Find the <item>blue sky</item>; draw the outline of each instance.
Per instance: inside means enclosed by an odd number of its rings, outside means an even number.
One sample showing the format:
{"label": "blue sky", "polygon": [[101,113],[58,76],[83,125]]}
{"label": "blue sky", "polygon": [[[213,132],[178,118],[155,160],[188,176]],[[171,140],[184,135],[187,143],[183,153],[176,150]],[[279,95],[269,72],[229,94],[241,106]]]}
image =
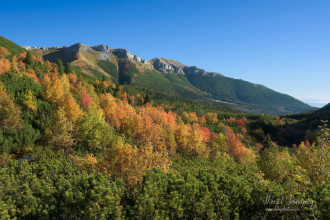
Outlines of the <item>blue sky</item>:
{"label": "blue sky", "polygon": [[171,58],[179,61],[187,65],[194,65],[209,71],[215,71],[233,78],[237,78],[264,85],[279,92],[287,94],[310,103],[326,103],[330,101],[330,0],[203,0],[199,1],[189,0],[142,0],[76,1],[20,1],[12,0],[0,2],[1,35],[21,45],[40,46],[56,46],[69,45],[79,42],[89,45],[106,44],[114,48],[126,48],[132,53],[146,59],[157,57]]}

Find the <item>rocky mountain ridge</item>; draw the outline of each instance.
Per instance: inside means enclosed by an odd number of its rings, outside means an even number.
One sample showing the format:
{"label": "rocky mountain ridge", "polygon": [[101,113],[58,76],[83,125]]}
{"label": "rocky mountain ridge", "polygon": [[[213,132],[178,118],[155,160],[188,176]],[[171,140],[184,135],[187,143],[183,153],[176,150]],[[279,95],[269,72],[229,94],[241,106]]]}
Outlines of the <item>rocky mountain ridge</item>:
{"label": "rocky mountain ridge", "polygon": [[37,49],[44,50],[50,50],[57,49],[68,48],[68,46],[63,46],[47,47],[43,47],[27,46],[20,46],[23,48],[27,50],[33,50]]}
{"label": "rocky mountain ridge", "polygon": [[76,52],[83,51],[92,53],[95,51],[99,52],[98,59],[101,60],[111,60],[110,54],[113,54],[120,59],[127,59],[135,61],[145,65],[151,64],[158,71],[164,74],[172,73],[183,74],[183,75],[187,74],[196,74],[216,76],[220,73],[212,72],[208,72],[195,66],[186,66],[186,65],[174,60],[162,58],[156,58],[149,60],[143,59],[137,55],[131,53],[127,50],[122,48],[114,49],[106,45],[102,45],[88,46],[81,43],[77,43],[70,46],[43,47],[25,46],[21,46],[27,50],[59,50],[65,52],[65,54],[74,53],[78,53]]}
{"label": "rocky mountain ridge", "polygon": [[30,50],[36,55],[53,62],[60,58],[64,63],[69,62],[78,74],[86,74],[101,80],[108,76],[115,84],[139,86],[192,99],[196,99],[216,103],[229,104],[234,108],[247,112],[273,114],[281,114],[301,112],[313,110],[313,108],[298,100],[290,96],[279,93],[266,87],[242,80],[230,78],[216,72],[209,72],[196,66],[188,66],[175,60],[158,57],[150,60],[143,59],[125,49],[114,49],[106,45],[87,46],[81,43],[77,43],[69,47],[32,47],[26,46],[25,49]]}

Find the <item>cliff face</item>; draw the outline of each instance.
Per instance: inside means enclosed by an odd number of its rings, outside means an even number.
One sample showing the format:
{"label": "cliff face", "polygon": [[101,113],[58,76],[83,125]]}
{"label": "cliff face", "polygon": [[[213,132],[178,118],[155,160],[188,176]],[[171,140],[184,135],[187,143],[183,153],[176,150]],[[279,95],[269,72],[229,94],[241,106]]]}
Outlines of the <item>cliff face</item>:
{"label": "cliff face", "polygon": [[148,64],[148,61],[139,57],[139,56],[132,54],[125,49],[115,49],[111,52],[119,58],[122,59],[128,59],[136,61],[144,64]]}
{"label": "cliff face", "polygon": [[186,65],[178,65],[179,63],[178,61],[176,66],[176,63],[172,61],[172,62],[166,59],[162,58],[156,58],[152,60],[153,63],[153,67],[160,72],[164,73],[165,74],[173,72],[180,74],[184,74],[184,72],[182,68],[179,67],[184,66]]}

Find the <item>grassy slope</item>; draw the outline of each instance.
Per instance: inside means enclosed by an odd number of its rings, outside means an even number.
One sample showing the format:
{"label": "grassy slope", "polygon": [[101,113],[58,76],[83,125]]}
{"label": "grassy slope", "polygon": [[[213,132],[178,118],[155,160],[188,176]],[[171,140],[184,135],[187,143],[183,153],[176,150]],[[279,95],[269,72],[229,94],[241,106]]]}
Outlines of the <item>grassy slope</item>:
{"label": "grassy slope", "polygon": [[198,89],[192,86],[191,84],[184,75],[173,73],[166,74],[164,75],[153,69],[149,70],[145,70],[145,72],[134,77],[133,84],[134,85],[145,87],[151,89],[157,90],[163,92],[174,95],[180,95],[186,98],[195,99],[203,99],[206,94],[202,92]]}
{"label": "grassy slope", "polygon": [[108,60],[101,60],[99,61],[98,61],[97,65],[106,72],[111,75],[113,82],[115,82],[117,85],[119,82],[119,73],[117,65],[112,62]]}
{"label": "grassy slope", "polygon": [[25,49],[11,41],[1,36],[0,37],[0,47],[4,47],[5,48],[10,52],[12,56],[15,55],[19,54],[27,50],[25,50]]}

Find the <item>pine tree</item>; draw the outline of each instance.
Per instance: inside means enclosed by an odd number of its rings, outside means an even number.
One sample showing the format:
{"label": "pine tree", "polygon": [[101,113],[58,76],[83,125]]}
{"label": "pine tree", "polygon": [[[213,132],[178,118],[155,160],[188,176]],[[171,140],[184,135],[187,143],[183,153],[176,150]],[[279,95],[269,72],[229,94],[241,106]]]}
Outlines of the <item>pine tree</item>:
{"label": "pine tree", "polygon": [[33,58],[31,52],[28,51],[26,55],[26,57],[24,61],[27,65],[32,65],[33,63]]}
{"label": "pine tree", "polygon": [[64,68],[64,72],[67,74],[69,74],[73,72],[73,70],[69,62],[67,62]]}

